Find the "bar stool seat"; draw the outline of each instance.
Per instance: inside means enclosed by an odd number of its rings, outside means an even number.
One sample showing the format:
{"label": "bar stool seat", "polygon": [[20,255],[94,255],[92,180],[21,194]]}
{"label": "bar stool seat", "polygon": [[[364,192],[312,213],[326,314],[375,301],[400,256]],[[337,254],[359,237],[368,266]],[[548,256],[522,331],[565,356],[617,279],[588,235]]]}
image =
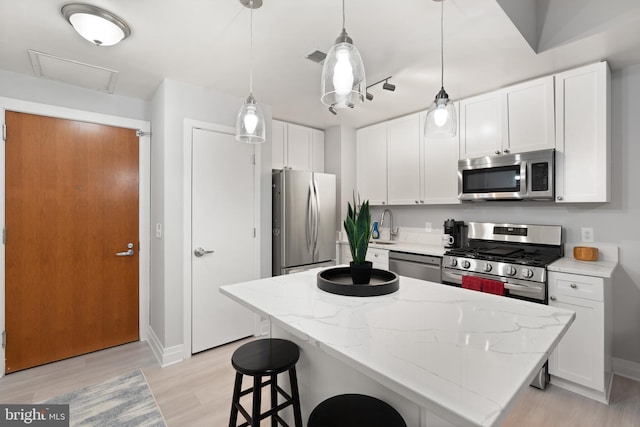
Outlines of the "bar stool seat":
{"label": "bar stool seat", "polygon": [[[262,419],[272,417],[272,427],[279,425],[289,427],[287,423],[281,418],[278,412],[289,406],[293,407],[295,427],[302,427],[302,421],[295,365],[299,358],[299,347],[291,341],[280,339],[271,338],[255,340],[241,346],[233,353],[231,362],[236,372],[236,376],[231,411],[229,426],[236,427],[238,412],[247,420],[238,427],[259,427]],[[271,409],[261,414],[261,403],[262,389],[266,386],[270,386],[271,404]],[[291,390],[291,396],[278,385],[277,375],[288,370]],[[240,403],[240,397],[253,392],[251,415]],[[242,384],[243,374],[253,377],[253,386],[242,391]],[[278,395],[284,396],[284,402],[278,403]],[[263,381],[262,377],[269,377],[268,381]]]}
{"label": "bar stool seat", "polygon": [[408,427],[400,414],[391,406],[387,403],[373,397],[359,394],[342,394],[328,399],[319,404],[312,412],[308,421],[307,427]]}

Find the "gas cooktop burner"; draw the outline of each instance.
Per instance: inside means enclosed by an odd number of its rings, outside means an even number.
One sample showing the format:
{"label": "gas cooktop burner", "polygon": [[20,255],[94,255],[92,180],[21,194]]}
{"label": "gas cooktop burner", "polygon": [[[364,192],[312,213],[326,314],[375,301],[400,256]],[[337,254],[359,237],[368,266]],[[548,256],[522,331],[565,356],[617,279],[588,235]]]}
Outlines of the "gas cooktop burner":
{"label": "gas cooktop burner", "polygon": [[510,247],[467,247],[454,249],[446,252],[447,255],[470,258],[481,260],[493,261],[543,267],[560,257],[556,251],[546,251],[538,249],[526,249]]}

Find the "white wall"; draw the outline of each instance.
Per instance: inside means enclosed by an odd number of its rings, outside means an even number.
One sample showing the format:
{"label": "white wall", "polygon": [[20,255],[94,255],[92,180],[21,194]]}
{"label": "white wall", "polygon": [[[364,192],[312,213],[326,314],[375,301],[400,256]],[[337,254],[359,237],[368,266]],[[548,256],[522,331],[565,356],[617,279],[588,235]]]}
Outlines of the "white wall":
{"label": "white wall", "polygon": [[[599,242],[610,242],[619,245],[620,263],[614,277],[614,343],[613,356],[640,364],[640,165],[640,64],[612,73],[612,187],[611,202],[603,204],[587,204],[557,205],[551,202],[492,202],[445,206],[415,206],[391,207],[396,225],[412,227],[424,227],[426,222],[432,222],[434,227],[441,227],[446,218],[466,221],[507,222],[531,224],[558,224],[564,226],[567,242],[581,242],[581,227],[593,227],[595,240]],[[376,208],[371,211],[375,219],[381,215],[382,209]]]}
{"label": "white wall", "polygon": [[[152,128],[154,147],[152,154],[152,175],[155,188],[152,194],[152,228],[159,222],[163,226],[163,239],[152,239],[152,247],[151,326],[161,345],[166,349],[183,344],[183,287],[184,263],[184,252],[191,248],[184,248],[183,211],[184,190],[183,145],[183,126],[185,118],[234,127],[237,113],[244,100],[207,89],[176,81],[165,79],[158,89],[152,100],[153,121]],[[262,211],[260,228],[261,236],[261,276],[271,276],[271,144],[270,139],[259,148],[270,155],[262,155],[261,203]],[[262,105],[267,123],[267,135],[271,135],[271,107]]]}
{"label": "white wall", "polygon": [[343,126],[336,126],[325,129],[325,171],[336,175],[336,179],[337,187],[336,192],[337,198],[336,215],[336,231],[342,231],[342,221],[345,217],[347,212],[347,202],[352,202],[354,191],[356,187],[356,132],[355,128]]}
{"label": "white wall", "polygon": [[0,70],[0,96],[40,103],[118,116],[135,119],[150,120],[149,103],[142,99],[120,96],[78,87],[63,83]]}

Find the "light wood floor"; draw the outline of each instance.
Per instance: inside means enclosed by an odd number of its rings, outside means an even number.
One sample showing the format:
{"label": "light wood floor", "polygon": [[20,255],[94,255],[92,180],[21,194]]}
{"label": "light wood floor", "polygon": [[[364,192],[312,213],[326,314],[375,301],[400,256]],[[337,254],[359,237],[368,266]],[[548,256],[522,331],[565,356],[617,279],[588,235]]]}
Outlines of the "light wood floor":
{"label": "light wood floor", "polygon": [[[193,356],[190,360],[164,368],[160,368],[147,344],[138,342],[11,374],[0,379],[0,403],[33,403],[86,386],[98,383],[135,369],[142,369],[169,427],[213,426],[218,427],[227,426],[234,376],[234,371],[230,363],[231,353],[247,340],[243,340]],[[553,386],[544,391],[529,387],[501,427],[573,426],[580,427],[624,427],[640,426],[640,383],[617,375],[614,379],[610,405],[602,404]]]}

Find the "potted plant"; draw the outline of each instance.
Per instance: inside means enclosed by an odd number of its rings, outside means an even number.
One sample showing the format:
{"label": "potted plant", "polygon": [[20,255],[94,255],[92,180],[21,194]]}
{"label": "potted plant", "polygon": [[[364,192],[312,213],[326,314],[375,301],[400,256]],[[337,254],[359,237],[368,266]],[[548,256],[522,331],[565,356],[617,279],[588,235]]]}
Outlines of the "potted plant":
{"label": "potted plant", "polygon": [[372,262],[366,260],[366,254],[371,233],[371,218],[369,210],[369,203],[367,199],[361,204],[359,210],[356,203],[354,194],[354,207],[349,202],[347,216],[344,221],[344,227],[347,234],[350,249],[353,260],[350,264],[350,270],[352,278],[354,284],[368,284],[370,280],[372,268]]}

